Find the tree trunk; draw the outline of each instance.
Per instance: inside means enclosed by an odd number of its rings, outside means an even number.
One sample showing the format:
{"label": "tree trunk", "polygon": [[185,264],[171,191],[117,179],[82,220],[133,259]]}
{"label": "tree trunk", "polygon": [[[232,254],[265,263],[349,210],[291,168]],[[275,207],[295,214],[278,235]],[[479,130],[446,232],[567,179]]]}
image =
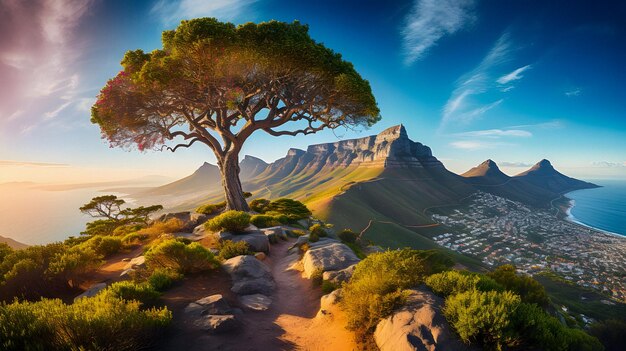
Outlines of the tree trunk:
{"label": "tree trunk", "polygon": [[243,195],[243,191],[239,177],[240,167],[239,169],[238,154],[232,153],[223,157],[223,159],[218,161],[220,168],[222,179],[222,183],[224,190],[225,200],[227,204],[226,208],[227,210],[250,211],[249,207]]}

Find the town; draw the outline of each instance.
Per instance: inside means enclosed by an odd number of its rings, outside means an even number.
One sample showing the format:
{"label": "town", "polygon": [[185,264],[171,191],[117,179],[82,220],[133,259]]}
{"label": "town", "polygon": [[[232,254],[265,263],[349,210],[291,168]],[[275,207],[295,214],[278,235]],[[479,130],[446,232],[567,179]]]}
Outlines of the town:
{"label": "town", "polygon": [[626,238],[592,229],[570,221],[558,218],[553,211],[531,208],[521,203],[483,192],[476,192],[463,207],[431,215],[434,220],[450,228],[450,232],[438,235],[433,238],[437,244],[460,253],[476,257],[489,266],[498,266],[504,264],[514,264],[519,272],[531,275],[551,271],[566,280],[587,288],[595,289],[619,301],[626,301]]}

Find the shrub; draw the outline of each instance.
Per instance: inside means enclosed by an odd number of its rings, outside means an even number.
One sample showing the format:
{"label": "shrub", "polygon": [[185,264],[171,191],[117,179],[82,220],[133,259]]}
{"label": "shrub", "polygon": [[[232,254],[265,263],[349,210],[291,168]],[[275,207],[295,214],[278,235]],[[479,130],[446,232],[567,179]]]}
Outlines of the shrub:
{"label": "shrub", "polygon": [[50,263],[45,273],[55,275],[61,278],[67,282],[71,281],[73,286],[76,286],[81,277],[87,273],[94,270],[103,264],[102,257],[91,248],[87,247],[74,246],[54,256]]}
{"label": "shrub", "polygon": [[288,216],[290,220],[295,221],[302,219],[307,218],[311,215],[311,211],[302,203],[298,201],[291,199],[282,198],[271,202],[267,207],[266,212],[271,211],[286,215]]}
{"label": "shrub", "polygon": [[463,342],[469,343],[482,337],[487,346],[494,345],[496,350],[501,350],[502,346],[506,344],[506,331],[510,320],[510,316],[520,303],[520,297],[509,291],[501,292],[494,291],[484,292],[475,290],[471,290],[459,294],[453,295],[447,298],[443,311],[447,320],[456,331]]}
{"label": "shrub", "polygon": [[606,348],[607,351],[614,351],[621,350],[626,344],[626,322],[618,320],[608,320],[592,324],[590,330],[590,334],[598,338]]}
{"label": "shrub", "polygon": [[97,253],[106,257],[117,253],[121,250],[123,246],[122,241],[119,237],[111,236],[94,236],[84,243],[82,245],[92,248]]}
{"label": "shrub", "polygon": [[267,211],[270,204],[270,201],[266,199],[260,198],[252,200],[249,204],[249,206],[251,210],[261,214],[266,212]]}
{"label": "shrub", "polygon": [[219,243],[219,259],[226,260],[236,256],[252,254],[248,243],[243,241],[235,242],[228,240],[224,240]]}
{"label": "shrub", "polygon": [[311,235],[315,235],[318,237],[325,237],[328,235],[325,229],[325,227],[320,224],[315,224],[309,228]]}
{"label": "shrub", "polygon": [[253,215],[250,220],[250,223],[260,228],[265,228],[280,225],[281,223],[275,216],[267,215],[259,214],[261,215]]}
{"label": "shrub", "polygon": [[295,229],[293,230],[287,230],[286,232],[288,236],[293,237],[297,237],[295,238],[306,235],[306,232],[302,231],[302,230]]}
{"label": "shrub", "polygon": [[125,300],[135,300],[140,302],[144,305],[153,306],[157,301],[161,294],[151,285],[147,283],[138,283],[130,281],[121,281],[112,284],[103,293],[107,293],[117,298]]}
{"label": "shrub", "polygon": [[310,278],[313,285],[317,286],[321,286],[323,282],[323,269],[317,269],[311,274]]}
{"label": "shrub", "polygon": [[226,205],[226,202],[219,202],[221,203],[211,204],[206,204],[199,207],[195,210],[195,212],[207,215],[211,215],[220,212],[225,209]]}
{"label": "shrub", "polygon": [[180,219],[172,218],[164,222],[157,221],[148,227],[140,230],[136,234],[138,235],[137,238],[146,238],[142,240],[152,240],[161,236],[164,234],[170,234],[174,233],[179,232],[184,228],[184,223]]}
{"label": "shrub", "polygon": [[234,233],[239,233],[244,232],[249,225],[251,216],[247,213],[242,211],[236,211],[232,210],[223,213],[219,215],[212,219],[208,220],[205,224],[205,229],[216,232],[217,231],[226,231]]}
{"label": "shrub", "polygon": [[349,229],[345,229],[338,233],[339,238],[342,242],[347,243],[355,243],[358,237],[358,234]]}
{"label": "shrub", "polygon": [[432,260],[432,254],[422,251],[407,249],[372,254],[358,264],[350,281],[344,285],[342,305],[348,316],[348,328],[357,332],[367,334],[371,332],[380,319],[390,314],[393,310],[404,302],[406,296],[403,290],[416,285],[427,275],[431,274],[431,264],[427,261]]}
{"label": "shrub", "polygon": [[248,198],[252,196],[252,193],[250,192],[243,192],[243,194],[244,198]]}
{"label": "shrub", "polygon": [[146,225],[140,224],[132,224],[130,225],[125,225],[118,227],[114,230],[112,235],[117,236],[124,236],[131,233],[136,232],[144,228],[146,228]]}
{"label": "shrub", "polygon": [[523,302],[534,303],[546,307],[549,303],[549,298],[542,285],[531,277],[517,275],[515,266],[511,265],[504,265],[497,268],[493,271],[487,274],[491,278],[506,289],[517,293],[521,298]]}
{"label": "shrub", "polygon": [[179,273],[172,269],[166,268],[159,268],[154,270],[150,276],[148,277],[147,281],[155,290],[160,291],[164,291],[171,287],[175,281],[181,280],[184,277]]}
{"label": "shrub", "polygon": [[0,343],[0,349],[9,351],[16,350],[131,350],[144,349],[154,344],[159,334],[169,323],[172,317],[167,308],[142,310],[139,302],[122,300],[109,294],[100,294],[91,298],[81,298],[69,306],[57,299],[43,299],[37,302],[17,302],[0,305]]}
{"label": "shrub", "polygon": [[319,235],[317,233],[313,232],[309,234],[308,241],[313,243],[319,241]]}
{"label": "shrub", "polygon": [[335,283],[328,281],[324,280],[322,283],[321,287],[323,294],[328,294],[332,292],[338,288],[338,287]]}
{"label": "shrub", "polygon": [[130,233],[124,236],[121,240],[123,244],[128,245],[136,245],[147,240],[150,237],[146,234],[144,234],[137,232],[133,232],[135,233]]}
{"label": "shrub", "polygon": [[151,247],[145,254],[146,262],[149,267],[153,269],[164,268],[169,268],[183,274],[209,270],[214,268],[219,265],[210,251],[198,243],[186,244],[175,239],[167,239]]}

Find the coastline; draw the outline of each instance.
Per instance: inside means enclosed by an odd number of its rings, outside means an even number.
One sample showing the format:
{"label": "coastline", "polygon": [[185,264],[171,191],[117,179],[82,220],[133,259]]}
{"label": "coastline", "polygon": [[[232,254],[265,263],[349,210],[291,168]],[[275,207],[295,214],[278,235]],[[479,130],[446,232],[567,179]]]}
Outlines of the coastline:
{"label": "coastline", "polygon": [[569,222],[583,227],[589,229],[605,234],[619,237],[622,239],[626,239],[626,235],[621,234],[613,232],[599,228],[593,226],[585,223],[576,218],[572,213],[572,209],[575,205],[575,200],[568,198],[565,193],[564,197],[568,199],[568,204],[565,210],[565,215],[564,219]]}

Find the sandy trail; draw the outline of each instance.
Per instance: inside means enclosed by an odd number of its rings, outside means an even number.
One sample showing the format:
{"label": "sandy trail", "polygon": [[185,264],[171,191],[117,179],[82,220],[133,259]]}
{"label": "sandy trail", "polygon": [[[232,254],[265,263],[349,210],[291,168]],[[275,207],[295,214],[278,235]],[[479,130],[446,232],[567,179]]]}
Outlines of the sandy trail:
{"label": "sandy trail", "polygon": [[290,241],[272,245],[271,254],[264,262],[269,266],[276,282],[276,289],[272,295],[273,302],[269,310],[262,312],[246,311],[241,318],[243,326],[239,331],[222,335],[210,335],[193,329],[189,321],[184,320],[183,310],[188,303],[211,294],[222,293],[233,306],[238,307],[237,299],[229,291],[231,285],[227,276],[222,272],[211,273],[212,277],[202,276],[192,278],[184,284],[167,292],[164,298],[174,315],[174,332],[159,349],[192,351],[199,350],[326,350],[340,351],[356,349],[352,334],[345,329],[345,320],[342,312],[334,308],[330,314],[316,316],[320,306],[321,291],[319,287],[314,287],[309,279],[303,279],[299,271],[287,270],[294,260],[292,256],[288,256],[287,251],[294,240]]}

